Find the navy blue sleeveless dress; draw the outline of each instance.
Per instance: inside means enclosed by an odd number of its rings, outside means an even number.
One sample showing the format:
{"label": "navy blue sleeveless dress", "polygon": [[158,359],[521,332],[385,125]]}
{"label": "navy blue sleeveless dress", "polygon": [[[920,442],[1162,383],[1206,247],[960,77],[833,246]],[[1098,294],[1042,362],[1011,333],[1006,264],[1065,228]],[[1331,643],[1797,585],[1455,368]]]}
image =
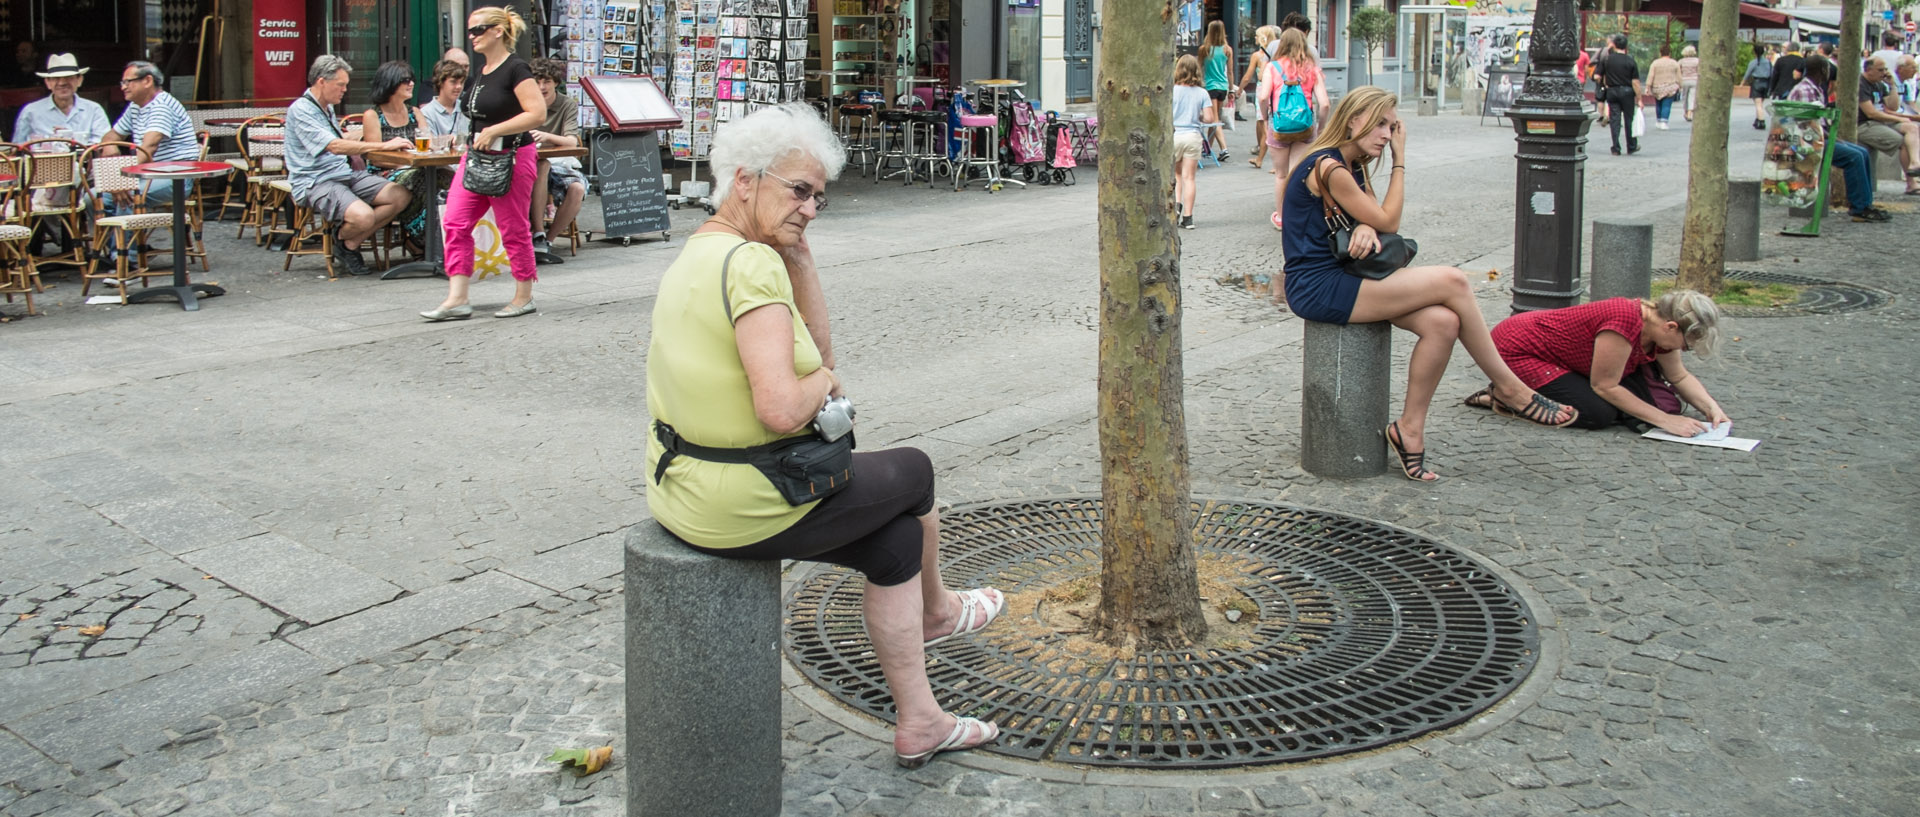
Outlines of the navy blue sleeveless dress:
{"label": "navy blue sleeveless dress", "polygon": [[[1283,202],[1283,249],[1285,261],[1285,292],[1290,310],[1306,320],[1343,325],[1348,323],[1362,280],[1344,271],[1328,246],[1328,231],[1320,198],[1309,190],[1306,180],[1320,161],[1329,157],[1342,161],[1338,148],[1328,148],[1311,154],[1299,164],[1289,178]],[[1364,179],[1358,171],[1351,171],[1356,181],[1364,185]]]}

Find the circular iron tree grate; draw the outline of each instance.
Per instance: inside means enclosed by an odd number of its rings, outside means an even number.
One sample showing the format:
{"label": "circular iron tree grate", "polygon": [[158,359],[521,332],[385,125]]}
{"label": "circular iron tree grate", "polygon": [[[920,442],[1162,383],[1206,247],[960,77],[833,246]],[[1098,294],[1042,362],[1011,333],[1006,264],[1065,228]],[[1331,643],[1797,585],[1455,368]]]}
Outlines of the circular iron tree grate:
{"label": "circular iron tree grate", "polygon": [[[946,711],[992,719],[1004,733],[988,751],[1028,759],[1111,766],[1178,768],[1226,767],[1299,760],[1379,747],[1465,722],[1518,688],[1537,662],[1538,632],[1520,594],[1472,557],[1408,531],[1327,512],[1266,503],[1210,501],[1193,506],[1200,557],[1229,565],[1234,587],[1256,611],[1251,636],[1230,648],[1146,653],[1127,658],[1095,657],[1056,633],[1035,637],[1001,621],[980,634],[931,648],[927,672]],[[1101,503],[1097,498],[1057,498],[956,508],[943,516],[944,579],[951,587],[996,586],[1012,596],[1099,574]],[[863,577],[844,569],[821,567],[790,591],[785,643],[790,658],[812,682],[856,709],[892,722],[892,702],[860,618]]]}
{"label": "circular iron tree grate", "polygon": [[[1885,291],[1850,283],[1779,273],[1729,269],[1724,272],[1724,278],[1758,283],[1778,283],[1804,287],[1795,303],[1779,307],[1721,306],[1722,313],[1734,317],[1792,317],[1819,314],[1835,314],[1871,310],[1885,305],[1891,296]],[[1677,270],[1672,268],[1657,268],[1651,271],[1655,279],[1671,279],[1677,277]]]}

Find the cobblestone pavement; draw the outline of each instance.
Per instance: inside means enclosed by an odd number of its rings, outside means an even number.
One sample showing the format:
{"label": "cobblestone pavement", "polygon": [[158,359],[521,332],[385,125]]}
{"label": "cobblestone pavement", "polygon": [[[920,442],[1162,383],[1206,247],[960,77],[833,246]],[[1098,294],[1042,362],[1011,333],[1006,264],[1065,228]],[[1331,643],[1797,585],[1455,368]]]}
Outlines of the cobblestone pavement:
{"label": "cobblestone pavement", "polygon": [[[441,283],[316,279],[312,263],[285,274],[248,244],[214,241],[229,294],[190,314],[167,306],[87,308],[58,274],[46,316],[0,326],[0,468],[0,815],[620,814],[624,779],[621,674],[620,531],[645,515],[639,469],[644,349],[653,287],[679,242],[594,246],[542,277],[534,318],[424,326],[411,314],[438,301]],[[792,678],[785,713],[786,814],[1910,815],[1920,798],[1920,711],[1914,657],[1916,455],[1910,349],[1916,340],[1911,261],[1894,250],[1920,223],[1889,182],[1894,224],[1831,223],[1820,240],[1762,236],[1763,260],[1740,267],[1844,280],[1894,293],[1890,306],[1859,314],[1734,321],[1726,354],[1693,366],[1759,449],[1752,454],[1646,443],[1619,432],[1552,432],[1457,405],[1481,381],[1457,353],[1429,425],[1429,456],[1446,481],[1321,481],[1297,469],[1299,321],[1215,280],[1271,265],[1271,180],[1236,161],[1201,173],[1200,229],[1183,234],[1187,399],[1195,494],[1315,506],[1410,528],[1485,557],[1545,602],[1540,624],[1554,658],[1519,695],[1474,724],[1390,751],[1306,765],[1209,774],[1112,773],[963,754],[910,773],[893,767],[883,732]],[[863,444],[922,446],[940,467],[941,495],[953,503],[1096,491],[1093,168],[1074,187],[955,193],[842,180],[813,240],[825,268],[839,359],[861,406]],[[1445,117],[1414,120],[1408,224],[1430,262],[1511,272],[1512,132]],[[1659,266],[1677,258],[1686,130],[1650,134],[1646,155],[1589,161],[1587,216],[1653,218]],[[612,771],[577,779],[541,761],[553,747],[615,744]],[[1735,175],[1757,171],[1758,133],[1734,129]],[[1505,315],[1507,274],[1478,284],[1488,316]],[[498,280],[476,285],[477,304],[506,297]]]}

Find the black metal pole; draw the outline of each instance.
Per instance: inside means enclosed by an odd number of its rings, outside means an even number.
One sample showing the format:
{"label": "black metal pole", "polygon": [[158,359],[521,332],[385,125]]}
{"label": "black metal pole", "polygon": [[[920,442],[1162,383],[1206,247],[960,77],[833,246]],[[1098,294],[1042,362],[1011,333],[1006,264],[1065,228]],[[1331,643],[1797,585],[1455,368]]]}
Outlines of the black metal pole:
{"label": "black metal pole", "polygon": [[1516,133],[1517,151],[1515,238],[1512,309],[1516,313],[1578,304],[1585,290],[1580,273],[1583,241],[1584,147],[1593,117],[1573,68],[1580,48],[1577,12],[1574,0],[1541,0],[1536,6],[1529,52],[1529,70],[1522,91],[1507,114]]}

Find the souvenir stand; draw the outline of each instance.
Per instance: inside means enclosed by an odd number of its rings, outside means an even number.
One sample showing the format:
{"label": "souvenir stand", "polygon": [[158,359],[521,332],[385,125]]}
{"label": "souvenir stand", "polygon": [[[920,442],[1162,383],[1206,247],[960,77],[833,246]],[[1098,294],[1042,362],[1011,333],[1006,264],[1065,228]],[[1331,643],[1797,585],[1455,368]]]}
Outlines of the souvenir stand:
{"label": "souvenir stand", "polygon": [[665,13],[664,0],[550,0],[549,28],[564,30],[564,42],[552,56],[568,62],[568,82],[564,91],[580,102],[580,125],[584,132],[605,126],[595,102],[581,91],[581,79],[588,76],[663,76],[666,69],[666,55],[670,53],[666,35],[656,23]]}
{"label": "souvenir stand", "polygon": [[1785,205],[1794,210],[1810,211],[1811,219],[1805,226],[1781,230],[1783,236],[1818,237],[1822,217],[1827,208],[1833,146],[1828,136],[1836,114],[1835,110],[1818,104],[1776,101],[1768,104],[1771,117],[1766,141],[1762,175],[1763,198],[1770,203]]}

